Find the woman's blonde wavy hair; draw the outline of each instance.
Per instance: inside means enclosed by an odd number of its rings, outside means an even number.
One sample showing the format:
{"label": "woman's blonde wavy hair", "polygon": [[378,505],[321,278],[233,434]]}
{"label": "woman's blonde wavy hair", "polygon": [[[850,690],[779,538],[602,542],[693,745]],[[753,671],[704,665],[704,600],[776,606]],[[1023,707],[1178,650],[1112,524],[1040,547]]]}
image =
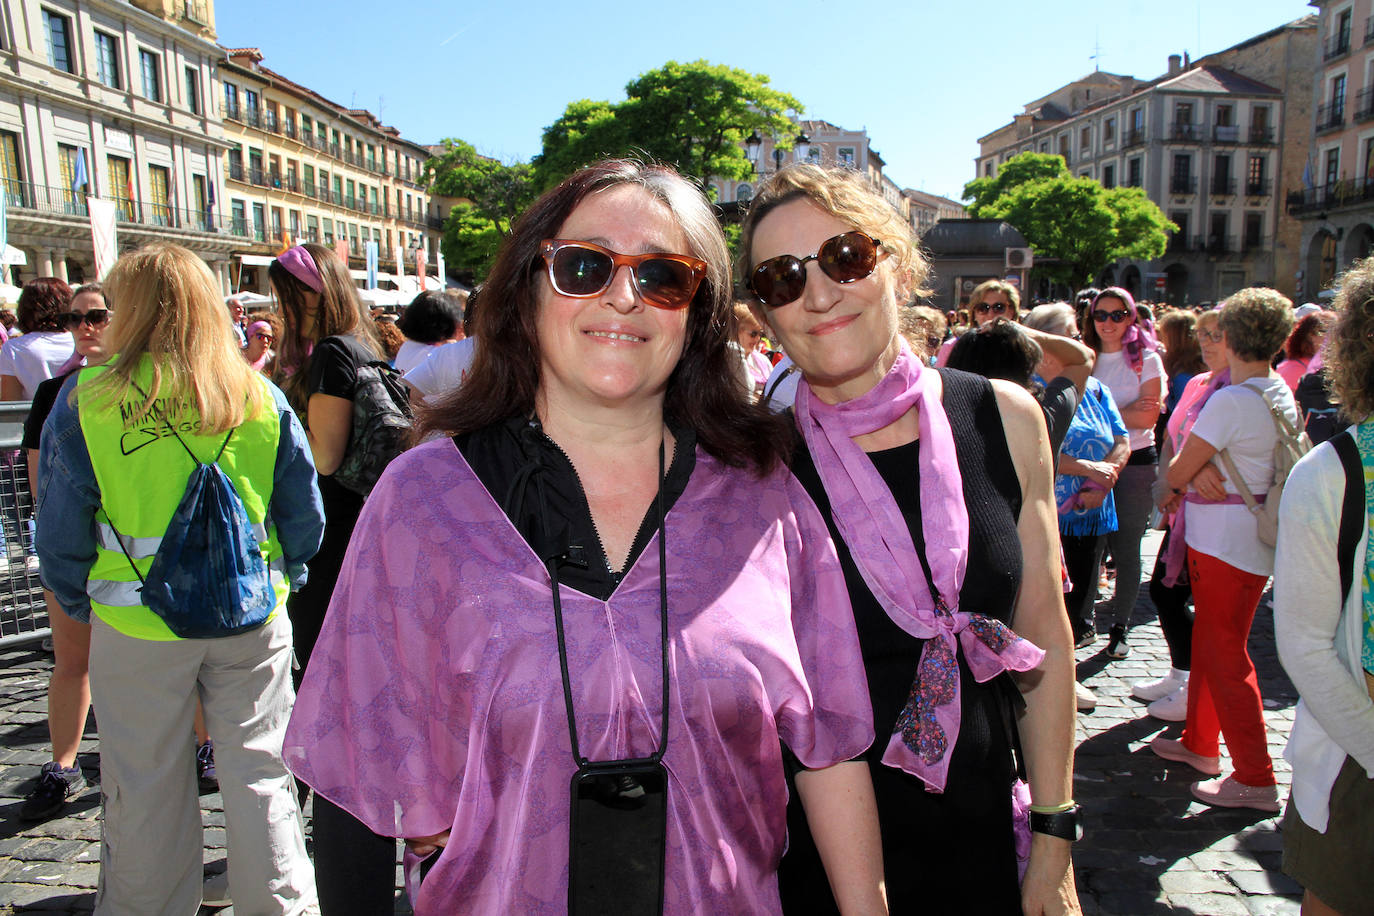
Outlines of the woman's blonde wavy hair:
{"label": "woman's blonde wavy hair", "polygon": [[[102,284],[110,302],[118,303],[105,337],[105,347],[113,355],[108,370],[80,387],[81,397],[95,398],[95,403],[111,405],[138,397],[143,406],[127,420],[130,426],[148,414],[158,397],[190,395],[201,420],[200,434],[211,435],[227,432],[254,416],[264,405],[266,393],[258,374],[244,361],[216,280],[203,260],[183,247],[168,243],[153,243],[121,257]],[[145,355],[150,356],[151,380],[144,392],[134,388],[134,376]]]}
{"label": "woman's blonde wavy hair", "polygon": [[1359,422],[1374,414],[1374,256],[1356,262],[1336,280],[1338,291],[1332,306],[1339,316],[1335,325],[1329,333],[1323,356],[1323,369],[1331,385],[1333,400],[1339,403],[1344,414],[1353,421]]}
{"label": "woman's blonde wavy hair", "polygon": [[870,187],[857,170],[841,167],[824,167],[809,163],[798,163],[780,170],[759,186],[742,226],[739,248],[740,278],[746,282],[753,269],[752,250],[753,235],[762,219],[775,208],[798,199],[808,200],[823,211],[880,241],[897,284],[907,301],[930,294],[925,286],[930,274],[929,262],[921,250],[910,225],[898,212]]}

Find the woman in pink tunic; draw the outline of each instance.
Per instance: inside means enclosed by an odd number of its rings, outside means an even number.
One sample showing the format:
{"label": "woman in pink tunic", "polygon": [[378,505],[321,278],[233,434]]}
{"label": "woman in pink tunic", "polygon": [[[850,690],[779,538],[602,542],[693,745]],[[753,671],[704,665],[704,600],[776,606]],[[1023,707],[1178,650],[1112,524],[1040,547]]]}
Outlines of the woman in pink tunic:
{"label": "woman in pink tunic", "polygon": [[[360,518],[287,735],[286,757],[299,777],[378,833],[409,838],[408,885],[417,913],[557,913],[562,912],[775,913],[780,911],[775,871],[786,840],[784,744],[838,898],[849,912],[884,912],[876,816],[866,768],[853,761],[874,739],[863,669],[842,573],[819,512],[779,460],[790,439],[781,420],[749,405],[736,381],[727,335],[731,287],[724,240],[704,196],[670,169],[608,161],[579,172],[537,201],[518,223],[484,288],[476,336],[484,342],[463,389],[433,405],[421,426],[445,434],[399,457],[379,481]],[[652,808],[659,776],[666,784],[665,814],[645,853],[580,820],[570,824],[570,782],[616,760],[637,760],[635,774],[601,816]],[[610,874],[609,890],[587,876]]]}

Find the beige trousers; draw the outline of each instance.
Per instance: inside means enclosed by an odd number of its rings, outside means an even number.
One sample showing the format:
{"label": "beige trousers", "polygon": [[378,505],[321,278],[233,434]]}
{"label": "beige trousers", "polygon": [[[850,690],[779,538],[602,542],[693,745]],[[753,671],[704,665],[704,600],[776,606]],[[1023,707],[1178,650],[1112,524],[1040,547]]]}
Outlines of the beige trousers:
{"label": "beige trousers", "polygon": [[201,902],[203,842],[192,725],[197,692],[203,702],[206,725],[213,740],[227,833],[230,890],[236,915],[259,916],[313,912],[317,904],[312,868],[305,851],[302,818],[282,755],[282,741],[294,698],[290,672],[292,640],[290,621],[283,611],[267,624],[247,633],[216,639],[153,641],[126,637],[93,615],[90,668],[92,695],[98,718],[103,802],[101,868],[95,911],[100,916],[194,916]]}

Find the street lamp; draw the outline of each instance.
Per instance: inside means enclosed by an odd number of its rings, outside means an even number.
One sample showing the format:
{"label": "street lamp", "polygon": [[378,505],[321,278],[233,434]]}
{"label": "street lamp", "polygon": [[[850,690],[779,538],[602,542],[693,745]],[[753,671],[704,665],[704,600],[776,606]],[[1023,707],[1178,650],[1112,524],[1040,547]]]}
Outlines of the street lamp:
{"label": "street lamp", "polygon": [[799,162],[805,162],[809,156],[810,144],[810,137],[802,130],[795,139],[794,144],[795,159]]}
{"label": "street lamp", "polygon": [[757,174],[760,149],[763,139],[757,130],[754,130],[749,137],[745,140],[746,152],[747,157],[755,173]]}

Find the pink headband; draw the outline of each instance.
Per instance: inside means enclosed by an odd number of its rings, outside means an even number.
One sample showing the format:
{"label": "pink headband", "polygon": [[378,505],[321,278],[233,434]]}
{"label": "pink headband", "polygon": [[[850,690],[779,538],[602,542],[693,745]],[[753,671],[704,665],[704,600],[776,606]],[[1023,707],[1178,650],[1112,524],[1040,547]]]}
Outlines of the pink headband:
{"label": "pink headband", "polygon": [[265,321],[256,321],[247,328],[246,337],[250,338],[259,331],[266,331],[271,332],[271,324]]}
{"label": "pink headband", "polygon": [[317,265],[306,249],[302,246],[298,245],[287,250],[277,257],[276,261],[294,277],[313,291],[318,293],[322,291],[322,279]]}

